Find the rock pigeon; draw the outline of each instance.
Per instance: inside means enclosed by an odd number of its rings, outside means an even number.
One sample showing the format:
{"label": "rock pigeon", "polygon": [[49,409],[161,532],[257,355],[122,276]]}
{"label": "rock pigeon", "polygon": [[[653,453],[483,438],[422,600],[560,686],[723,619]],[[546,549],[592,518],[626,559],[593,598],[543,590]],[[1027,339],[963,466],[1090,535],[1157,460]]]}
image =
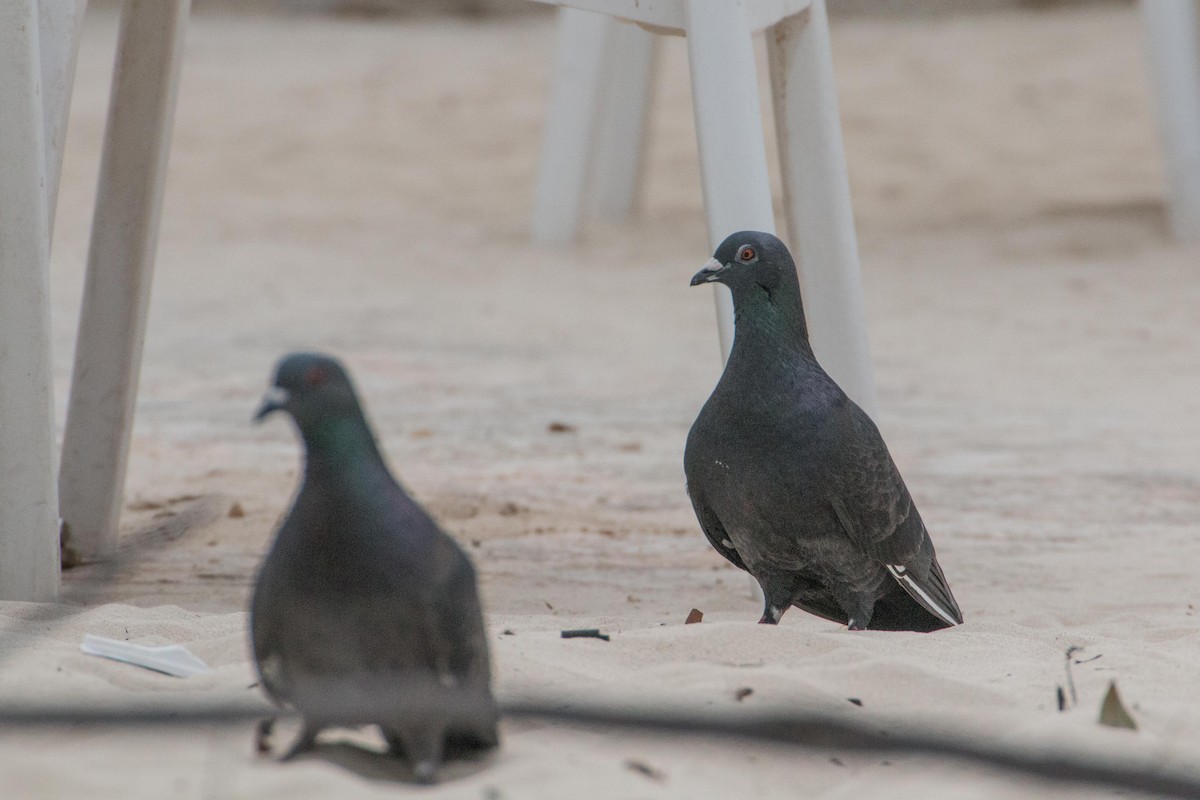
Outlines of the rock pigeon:
{"label": "rock pigeon", "polygon": [[400,486],[385,465],[346,371],[337,360],[320,354],[298,353],[283,358],[255,420],[281,410],[292,416],[307,451],[303,482],[258,574],[251,605],[251,628],[254,656],[263,687],[277,704],[294,707],[303,718],[303,732],[285,759],[312,748],[321,729],[335,725],[378,724],[394,755],[407,757],[419,781],[434,782],[445,744],[486,748],[497,745],[497,711],[490,689],[489,655],[474,569],[466,554]]}
{"label": "rock pigeon", "polygon": [[735,315],[735,339],[724,372],[689,432],[684,456],[688,493],[701,526],[712,546],[725,558],[757,579],[766,600],[761,623],[777,624],[789,605],[846,625],[851,629],[930,631],[962,623],[962,615],[938,563],[930,537],[876,426],[818,364],[810,347],[795,266],[785,244],[769,233],[746,231],[730,235],[691,281],[691,286],[719,281],[731,289]]}

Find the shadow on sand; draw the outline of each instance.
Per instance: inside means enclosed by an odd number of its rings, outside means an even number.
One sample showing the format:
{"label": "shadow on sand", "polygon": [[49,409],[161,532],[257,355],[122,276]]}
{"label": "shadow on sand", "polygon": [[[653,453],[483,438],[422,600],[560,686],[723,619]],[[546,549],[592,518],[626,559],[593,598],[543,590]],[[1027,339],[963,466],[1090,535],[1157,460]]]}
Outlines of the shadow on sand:
{"label": "shadow on sand", "polygon": [[[408,760],[367,744],[343,739],[327,742],[319,742],[312,750],[295,756],[292,760],[299,762],[320,760],[337,766],[373,782],[418,785],[423,783],[416,777]],[[444,760],[437,773],[437,784],[444,784],[470,777],[486,770],[494,761],[496,751],[452,746],[448,744]]]}

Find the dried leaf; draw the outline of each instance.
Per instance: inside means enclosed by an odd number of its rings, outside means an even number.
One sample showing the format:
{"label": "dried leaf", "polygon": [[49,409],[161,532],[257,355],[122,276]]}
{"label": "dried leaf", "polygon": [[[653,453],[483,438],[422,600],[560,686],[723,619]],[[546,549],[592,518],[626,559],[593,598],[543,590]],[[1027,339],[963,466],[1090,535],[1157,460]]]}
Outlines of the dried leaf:
{"label": "dried leaf", "polygon": [[703,612],[695,608],[694,608],[688,613],[684,624],[691,624],[700,623],[703,619]]}
{"label": "dried leaf", "polygon": [[1134,730],[1138,729],[1136,723],[1129,712],[1125,707],[1120,697],[1115,681],[1111,681],[1100,710],[1099,723],[1106,726]]}

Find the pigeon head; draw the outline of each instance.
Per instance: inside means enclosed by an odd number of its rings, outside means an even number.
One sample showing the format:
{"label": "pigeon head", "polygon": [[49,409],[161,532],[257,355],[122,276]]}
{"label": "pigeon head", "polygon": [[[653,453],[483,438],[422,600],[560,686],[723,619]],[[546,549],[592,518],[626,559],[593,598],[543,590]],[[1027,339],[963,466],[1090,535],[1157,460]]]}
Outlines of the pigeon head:
{"label": "pigeon head", "polygon": [[293,417],[302,431],[310,428],[319,421],[341,418],[360,418],[362,413],[355,392],[345,369],[337,359],[326,355],[314,353],[293,353],[282,358],[276,367],[273,384],[264,397],[261,405],[255,416],[257,422],[277,411],[285,411]]}
{"label": "pigeon head", "polygon": [[789,283],[795,283],[795,268],[791,256],[783,242],[773,235],[765,232],[751,231],[741,231],[728,236],[718,247],[713,256],[691,280],[691,286],[716,282],[726,284],[735,294],[748,290],[764,290],[769,294]]}
{"label": "pigeon head", "polygon": [[722,283],[732,291],[736,317],[740,321],[762,321],[773,320],[774,324],[790,330],[802,338],[807,338],[797,273],[792,257],[782,241],[770,233],[755,231],[741,231],[728,236],[718,247],[713,256],[691,280],[692,286],[708,283]]}

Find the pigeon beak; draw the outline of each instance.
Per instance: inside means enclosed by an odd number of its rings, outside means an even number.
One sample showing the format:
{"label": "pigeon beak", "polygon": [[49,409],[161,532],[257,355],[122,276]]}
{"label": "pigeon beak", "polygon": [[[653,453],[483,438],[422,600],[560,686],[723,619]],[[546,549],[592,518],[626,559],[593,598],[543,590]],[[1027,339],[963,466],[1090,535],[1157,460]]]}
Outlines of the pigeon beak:
{"label": "pigeon beak", "polygon": [[715,281],[719,279],[719,277],[729,266],[721,264],[716,258],[710,258],[704,265],[702,269],[693,276],[689,286],[694,286]]}
{"label": "pigeon beak", "polygon": [[265,417],[274,412],[286,408],[291,396],[288,391],[280,387],[276,386],[268,390],[263,397],[262,403],[253,418],[254,422],[261,422]]}

